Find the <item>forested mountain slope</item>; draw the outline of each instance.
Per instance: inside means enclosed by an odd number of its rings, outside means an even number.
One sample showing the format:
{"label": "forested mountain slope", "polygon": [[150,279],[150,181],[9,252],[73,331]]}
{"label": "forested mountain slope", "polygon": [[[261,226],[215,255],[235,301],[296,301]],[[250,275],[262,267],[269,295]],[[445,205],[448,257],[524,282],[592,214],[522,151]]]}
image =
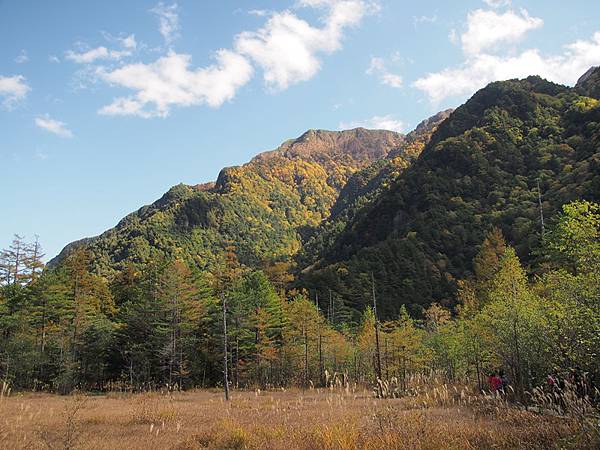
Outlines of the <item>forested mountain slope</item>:
{"label": "forested mountain slope", "polygon": [[437,128],[450,114],[453,110],[449,109],[439,113],[419,123],[415,129],[406,135],[405,139],[401,146],[391,151],[384,159],[380,159],[353,174],[341,190],[337,199],[331,208],[331,214],[311,231],[309,238],[303,246],[297,258],[301,268],[305,268],[316,261],[326,248],[331,246],[339,234],[361,209],[365,208],[387,189],[392,181],[417,158]]}
{"label": "forested mountain slope", "polygon": [[557,85],[537,77],[493,83],[478,92],[439,126],[417,161],[400,174],[375,200],[360,209],[323,253],[318,264],[305,272],[301,284],[311,289],[330,288],[346,309],[359,310],[371,301],[371,272],[374,276],[382,312],[387,317],[394,317],[403,303],[418,316],[424,307],[435,301],[449,306],[454,302],[457,280],[470,276],[473,258],[486,233],[493,224],[500,228],[526,264],[535,263],[535,250],[540,245],[541,229],[537,182],[541,189],[543,214],[547,217],[555,215],[561,205],[574,199],[600,200],[600,103],[597,99],[599,90],[599,70],[592,70],[573,88]]}
{"label": "forested mountain slope", "polygon": [[129,263],[142,265],[154,259],[180,257],[200,268],[209,267],[228,245],[233,245],[241,262],[252,265],[288,257],[298,252],[304,232],[319,225],[329,214],[348,178],[357,171],[387,156],[393,150],[404,166],[419,153],[413,148],[402,149],[406,138],[401,134],[389,131],[358,129],[338,132],[310,130],[297,139],[285,142],[276,150],[260,154],[243,166],[226,168],[221,171],[216,182],[197,186],[178,185],[170,189],[161,199],[127,216],[114,228],[97,237],[85,239],[68,245],[52,263],[57,263],[77,245],[82,245],[91,251],[94,270],[101,275],[109,276]]}

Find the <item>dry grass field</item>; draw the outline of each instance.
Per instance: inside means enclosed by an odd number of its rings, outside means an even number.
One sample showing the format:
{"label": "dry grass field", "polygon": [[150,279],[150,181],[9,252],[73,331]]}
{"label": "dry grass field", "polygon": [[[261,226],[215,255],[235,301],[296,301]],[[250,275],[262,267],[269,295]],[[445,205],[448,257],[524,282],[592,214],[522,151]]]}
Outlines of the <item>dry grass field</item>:
{"label": "dry grass field", "polygon": [[56,396],[48,394],[14,394],[0,399],[0,449],[197,449],[201,448],[232,449],[253,448],[258,449],[430,449],[589,448],[593,445],[576,420],[550,415],[542,415],[503,406],[495,402],[476,399],[454,389],[440,388],[417,397],[376,400],[369,391],[331,390],[294,390],[267,392],[233,392],[231,401],[226,405],[221,392],[205,390],[170,393],[160,393]]}

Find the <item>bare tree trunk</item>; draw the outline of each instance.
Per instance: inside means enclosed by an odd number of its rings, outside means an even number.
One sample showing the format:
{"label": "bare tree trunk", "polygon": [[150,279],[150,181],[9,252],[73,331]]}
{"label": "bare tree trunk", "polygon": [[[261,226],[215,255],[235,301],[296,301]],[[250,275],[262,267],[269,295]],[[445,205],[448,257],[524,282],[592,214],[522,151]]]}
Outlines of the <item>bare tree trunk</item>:
{"label": "bare tree trunk", "polygon": [[308,341],[306,328],[305,324],[303,328],[304,342],[304,351],[305,349],[304,356],[304,388],[308,387]]}
{"label": "bare tree trunk", "polygon": [[542,197],[539,179],[537,181],[538,201],[540,216],[541,231],[541,235],[542,239],[544,238],[545,230],[544,220],[542,204]]}
{"label": "bare tree trunk", "polygon": [[325,386],[324,373],[324,368],[322,350],[322,336],[320,331],[319,329],[318,344],[319,360],[320,382],[321,386]]}
{"label": "bare tree trunk", "polygon": [[235,353],[236,351],[235,370],[235,387],[239,389],[239,337],[237,334],[238,332],[236,331],[236,348]]}
{"label": "bare tree trunk", "polygon": [[224,356],[223,360],[224,366],[223,370],[224,372],[224,388],[225,400],[228,401],[229,399],[229,392],[228,369],[228,351],[227,334],[226,303],[225,296],[223,292],[221,294],[222,301],[223,319],[223,344]]}
{"label": "bare tree trunk", "polygon": [[374,324],[375,331],[376,351],[376,371],[377,379],[382,380],[381,361],[380,349],[379,334],[379,330],[377,312],[377,305],[376,301],[375,290],[374,277],[372,272],[372,292],[373,300]]}
{"label": "bare tree trunk", "polygon": [[17,283],[19,279],[20,266],[21,260],[21,248],[22,242],[18,241],[16,246],[15,253],[14,275],[13,276],[13,284]]}
{"label": "bare tree trunk", "polygon": [[332,305],[332,324],[335,325],[336,323],[336,317],[335,304],[335,300],[332,296],[332,301],[331,299]]}
{"label": "bare tree trunk", "polygon": [[333,300],[331,289],[329,289],[329,300],[328,315],[328,319],[331,324],[334,324],[335,318],[335,314]]}
{"label": "bare tree trunk", "polygon": [[384,340],[384,363],[385,367],[386,379],[389,380],[389,372],[388,353],[388,341],[387,336]]}
{"label": "bare tree trunk", "polygon": [[130,380],[130,387],[133,388],[133,359],[130,358],[129,370]]}
{"label": "bare tree trunk", "polygon": [[43,307],[42,310],[42,329],[41,348],[41,352],[42,356],[45,351],[46,339],[46,318],[47,310],[46,312],[47,304],[47,298],[45,294],[42,294]]}

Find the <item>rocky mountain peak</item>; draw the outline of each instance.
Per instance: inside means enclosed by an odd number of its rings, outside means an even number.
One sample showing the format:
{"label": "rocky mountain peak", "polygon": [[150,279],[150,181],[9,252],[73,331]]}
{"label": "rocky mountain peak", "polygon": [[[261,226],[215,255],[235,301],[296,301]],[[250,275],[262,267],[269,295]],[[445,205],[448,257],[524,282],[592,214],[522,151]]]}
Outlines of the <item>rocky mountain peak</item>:
{"label": "rocky mountain peak", "polygon": [[576,90],[579,94],[598,99],[600,99],[600,66],[593,66],[587,71],[579,78],[575,87]]}

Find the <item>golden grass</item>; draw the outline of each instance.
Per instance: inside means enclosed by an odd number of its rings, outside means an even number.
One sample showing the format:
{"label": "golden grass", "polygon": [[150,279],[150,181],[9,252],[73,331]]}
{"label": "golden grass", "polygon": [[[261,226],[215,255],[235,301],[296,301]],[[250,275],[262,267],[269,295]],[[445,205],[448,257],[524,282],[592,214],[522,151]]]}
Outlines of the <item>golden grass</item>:
{"label": "golden grass", "polygon": [[[48,394],[16,394],[0,397],[0,448],[5,449],[200,449],[204,448],[225,449],[425,449],[590,448],[593,444],[581,431],[577,421],[551,415],[545,416],[504,406],[500,403],[475,400],[461,401],[460,395],[430,393],[417,397],[381,400],[375,399],[369,391],[324,390],[257,392],[233,392],[231,402],[225,403],[221,392],[208,390],[171,393],[111,394],[100,396],[77,395],[65,397]],[[438,392],[454,392],[441,387]]]}

